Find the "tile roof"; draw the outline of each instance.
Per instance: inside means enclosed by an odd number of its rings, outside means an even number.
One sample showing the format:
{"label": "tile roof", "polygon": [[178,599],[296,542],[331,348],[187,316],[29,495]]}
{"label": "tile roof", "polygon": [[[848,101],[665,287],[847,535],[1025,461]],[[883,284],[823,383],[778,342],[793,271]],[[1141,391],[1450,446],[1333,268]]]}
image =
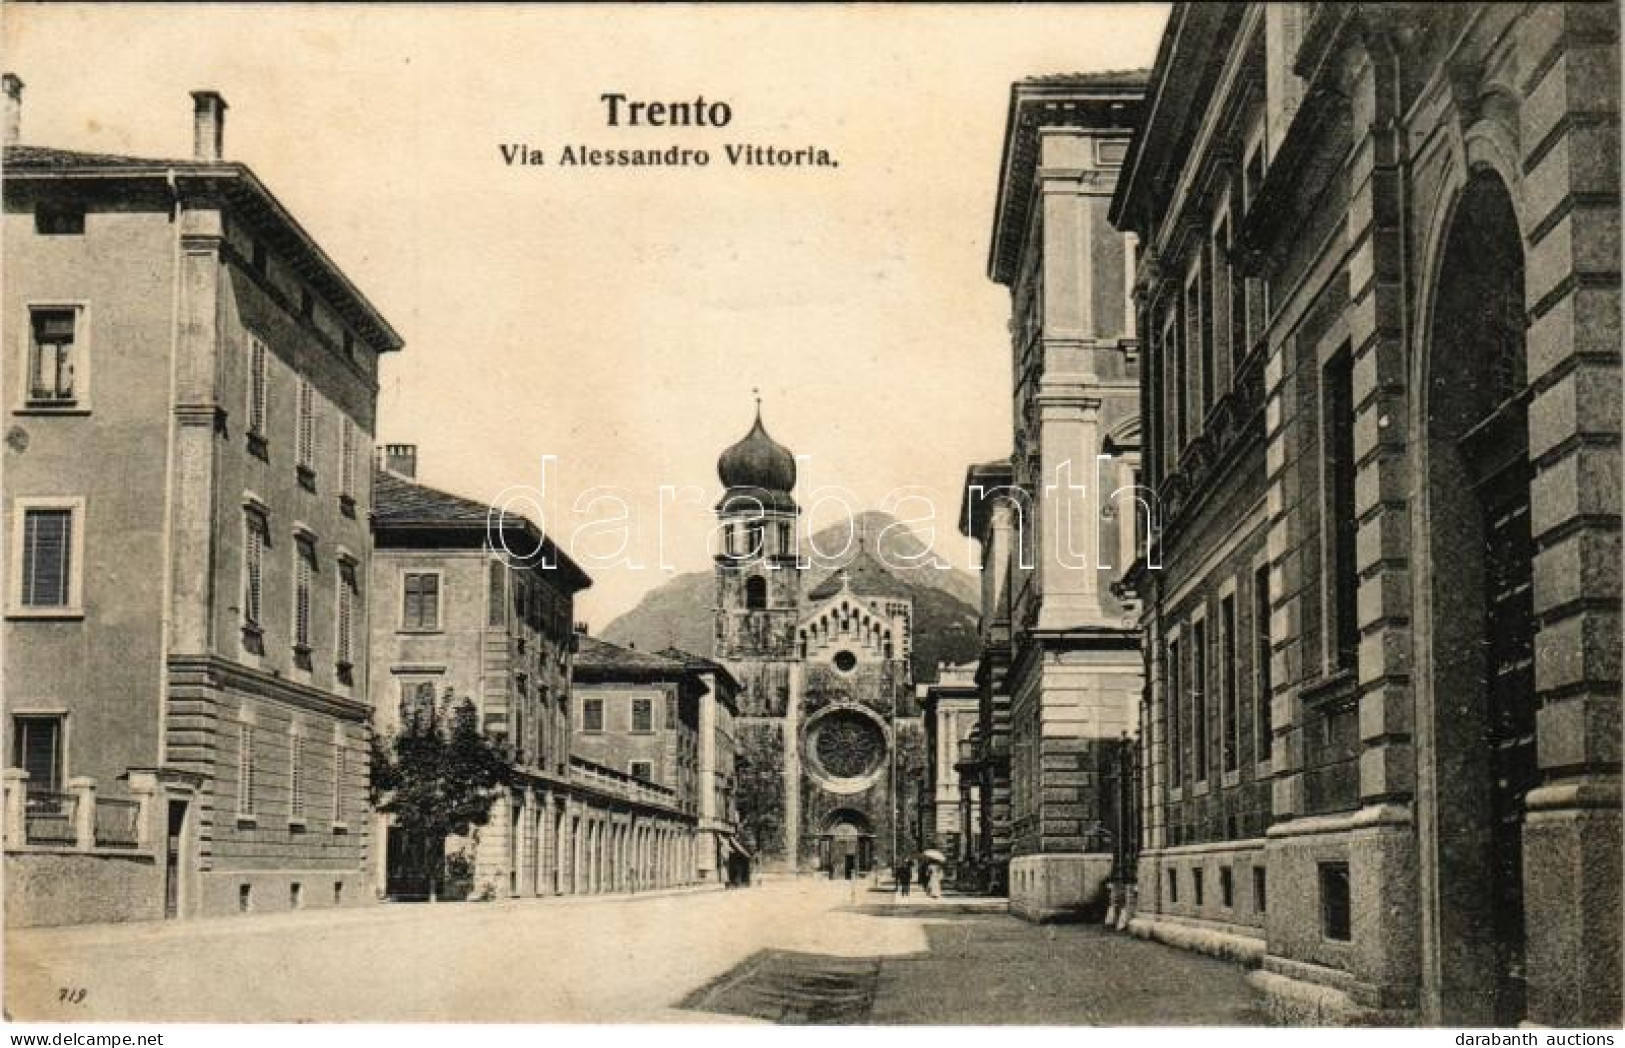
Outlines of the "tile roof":
{"label": "tile roof", "polygon": [[5,146],[3,156],[4,165],[9,168],[42,169],[108,168],[197,167],[211,166],[191,160],[144,158],[121,155],[72,151],[40,146],[18,144]]}
{"label": "tile roof", "polygon": [[578,674],[584,672],[593,676],[604,676],[618,674],[652,675],[670,677],[684,676],[694,671],[686,662],[660,653],[647,652],[619,646],[599,639],[583,635],[578,638],[579,646],[573,660],[573,666]]}
{"label": "tile roof", "polygon": [[1143,86],[1149,81],[1150,69],[1141,68],[1104,70],[1098,71],[1042,74],[1025,77],[1022,82],[1032,84],[1049,84],[1061,86],[1127,86],[1136,87]]}
{"label": "tile roof", "polygon": [[422,485],[385,470],[374,470],[373,517],[380,524],[407,523],[476,524],[484,527],[490,512],[489,505]]}

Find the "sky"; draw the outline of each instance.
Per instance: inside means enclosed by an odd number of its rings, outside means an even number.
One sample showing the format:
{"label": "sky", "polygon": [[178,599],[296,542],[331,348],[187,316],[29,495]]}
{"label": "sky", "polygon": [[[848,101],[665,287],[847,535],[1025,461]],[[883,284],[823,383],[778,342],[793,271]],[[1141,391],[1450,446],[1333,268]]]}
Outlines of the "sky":
{"label": "sky", "polygon": [[[1167,16],[1166,5],[787,8],[227,5],[0,8],[5,67],[24,79],[23,143],[183,159],[191,154],[191,90],[212,87],[228,100],[225,158],[248,163],[403,336],[407,347],[382,363],[378,440],[418,445],[420,481],[478,499],[508,495],[535,517],[524,491],[546,488],[546,530],[586,562],[595,584],[578,598],[577,617],[600,628],[675,571],[706,569],[719,453],[750,429],[757,389],[768,431],[803,458],[798,493],[815,528],[852,509],[891,509],[955,565],[975,564],[955,526],[966,465],[1009,454],[1011,421],[1007,293],[985,275],[1010,83],[1027,75],[1149,66]],[[650,101],[726,100],[733,115],[728,127],[607,127],[603,93]],[[704,148],[712,155],[707,168],[631,169],[557,166],[563,148]],[[839,167],[731,168],[722,152],[727,143],[826,148]],[[498,146],[520,142],[544,151],[542,166],[505,166]],[[624,509],[633,520],[624,530],[602,522]],[[663,499],[662,486],[699,488]]]}

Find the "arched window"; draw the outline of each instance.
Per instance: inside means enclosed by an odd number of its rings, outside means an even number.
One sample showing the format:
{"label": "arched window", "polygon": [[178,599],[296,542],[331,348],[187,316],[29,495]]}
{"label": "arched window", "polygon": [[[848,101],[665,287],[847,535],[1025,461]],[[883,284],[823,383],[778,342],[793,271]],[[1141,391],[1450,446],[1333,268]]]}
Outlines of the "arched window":
{"label": "arched window", "polygon": [[767,608],[767,584],[765,578],[759,575],[750,577],[746,583],[746,608],[752,610]]}

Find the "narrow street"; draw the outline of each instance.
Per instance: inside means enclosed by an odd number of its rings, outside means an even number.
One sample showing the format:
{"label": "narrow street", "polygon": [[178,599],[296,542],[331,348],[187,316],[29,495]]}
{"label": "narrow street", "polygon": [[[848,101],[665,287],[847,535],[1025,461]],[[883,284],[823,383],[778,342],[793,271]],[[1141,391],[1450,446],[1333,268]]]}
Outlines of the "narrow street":
{"label": "narrow street", "polygon": [[1033,926],[1006,915],[999,904],[979,899],[897,902],[860,884],[805,880],[764,883],[742,891],[477,904],[393,905],[374,909],[199,921],[181,925],[100,926],[13,932],[8,936],[7,1014],[17,1020],[322,1021],[652,1022],[943,1023],[1257,1024],[1263,1020],[1239,967],[1085,926]]}

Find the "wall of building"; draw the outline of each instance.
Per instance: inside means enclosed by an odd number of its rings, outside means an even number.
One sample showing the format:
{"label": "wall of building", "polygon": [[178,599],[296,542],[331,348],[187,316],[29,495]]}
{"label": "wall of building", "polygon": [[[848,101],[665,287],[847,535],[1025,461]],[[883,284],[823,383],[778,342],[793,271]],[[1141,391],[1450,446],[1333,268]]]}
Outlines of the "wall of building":
{"label": "wall of building", "polygon": [[[64,777],[91,775],[105,796],[124,793],[118,777],[131,767],[154,767],[160,755],[165,483],[176,232],[163,199],[133,196],[118,206],[90,195],[83,234],[42,236],[35,233],[35,191],[9,181],[5,193],[4,250],[8,263],[3,295],[6,338],[0,349],[8,433],[4,453],[4,548],[16,554],[16,498],[63,495],[83,499],[82,618],[16,618],[17,571],[7,567],[6,702],[9,714],[36,712],[68,714]],[[29,305],[79,305],[77,387],[84,391],[74,412],[36,415],[25,407]],[[13,763],[11,721],[7,716],[0,737],[7,764]]]}

